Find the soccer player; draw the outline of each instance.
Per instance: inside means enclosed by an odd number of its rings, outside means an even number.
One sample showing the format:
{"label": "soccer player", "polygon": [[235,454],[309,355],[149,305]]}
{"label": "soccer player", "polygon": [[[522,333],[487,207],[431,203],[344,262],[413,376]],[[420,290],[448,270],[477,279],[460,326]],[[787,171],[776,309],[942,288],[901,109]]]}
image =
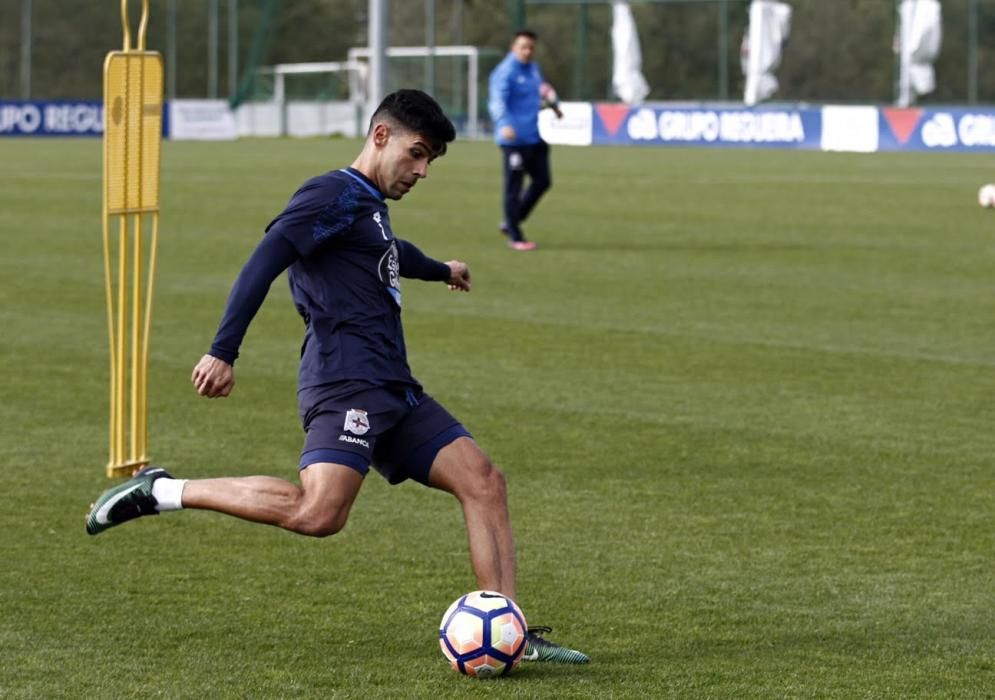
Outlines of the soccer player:
{"label": "soccer player", "polygon": [[[551,185],[548,144],[540,137],[538,126],[538,114],[543,106],[550,106],[559,119],[562,115],[555,92],[544,80],[538,65],[533,59],[537,38],[536,34],[528,30],[519,30],[513,38],[509,52],[490,74],[488,108],[495,128],[495,139],[502,151],[504,180],[503,197],[504,222],[499,227],[513,250],[528,251],[536,249],[536,243],[525,238],[521,225]],[[522,193],[526,173],[530,180],[528,188]]]}
{"label": "soccer player", "polygon": [[[413,244],[394,236],[385,200],[399,200],[427,176],[429,167],[455,137],[454,128],[434,99],[419,90],[400,90],[386,97],[373,115],[364,146],[351,166],[307,180],[269,227],[235,281],[211,349],[194,367],[191,381],[201,397],[228,397],[235,384],[233,368],[244,335],[277,276],[287,269],[293,301],[306,326],[298,379],[298,407],[306,434],[299,466],[300,485],[270,476],[192,480],[175,479],[162,468],[149,466],[100,496],[87,515],[86,530],[92,535],[137,517],[186,508],[210,510],[320,538],[342,530],[371,464],[391,485],[410,479],[453,494],[462,505],[468,535],[471,563],[479,586],[515,598],[515,550],[507,504],[505,479],[460,423],[420,387],[408,367],[401,322],[401,277],[446,283],[450,290],[470,292],[472,276],[466,263],[456,260],[441,262],[427,257]],[[585,654],[555,645],[541,636],[549,628],[531,628],[527,637],[526,658],[579,664],[589,661]]]}

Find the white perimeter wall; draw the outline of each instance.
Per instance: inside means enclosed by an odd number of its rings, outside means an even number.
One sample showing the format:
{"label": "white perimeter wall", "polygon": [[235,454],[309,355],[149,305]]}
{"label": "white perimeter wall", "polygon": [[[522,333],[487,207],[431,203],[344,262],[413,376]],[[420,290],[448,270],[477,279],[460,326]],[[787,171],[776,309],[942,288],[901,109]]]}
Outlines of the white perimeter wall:
{"label": "white perimeter wall", "polygon": [[287,122],[285,131],[281,128],[282,108],[276,103],[245,103],[235,110],[235,120],[239,136],[255,136],[270,137],[284,134],[295,137],[305,137],[324,136],[336,134],[353,137],[362,133],[358,123],[361,107],[349,102],[287,102],[285,111]]}
{"label": "white perimeter wall", "polygon": [[[283,109],[277,103],[246,103],[232,111],[225,100],[175,100],[169,103],[168,138],[175,140],[223,140],[246,136],[273,137],[285,134],[294,137],[311,137],[335,135],[356,136],[366,131],[358,122],[362,107],[351,102],[288,102]],[[286,126],[282,125],[285,116]]]}

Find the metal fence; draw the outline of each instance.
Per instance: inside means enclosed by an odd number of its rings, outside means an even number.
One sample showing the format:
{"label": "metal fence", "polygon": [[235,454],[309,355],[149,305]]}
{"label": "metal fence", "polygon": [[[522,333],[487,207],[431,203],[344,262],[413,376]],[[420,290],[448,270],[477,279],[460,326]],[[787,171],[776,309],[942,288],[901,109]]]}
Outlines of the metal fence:
{"label": "metal fence", "polygon": [[[166,57],[166,97],[230,97],[257,66],[276,63],[344,60],[349,48],[366,44],[366,0],[153,0],[148,43]],[[611,6],[604,0],[395,0],[390,8],[389,39],[390,45],[469,44],[504,52],[513,27],[525,22],[540,34],[539,59],[545,73],[566,99],[611,100]],[[781,86],[775,100],[888,104],[895,99],[895,0],[787,0],[795,8],[791,35],[778,74]],[[92,99],[100,96],[103,56],[121,42],[115,4],[85,0],[0,0],[0,99]],[[747,0],[631,0],[642,45],[644,73],[652,89],[650,100],[740,100],[743,86],[739,52],[747,15]],[[995,0],[943,0],[944,24],[943,48],[936,63],[937,89],[919,102],[937,104],[995,103]],[[417,70],[405,79],[418,81]]]}

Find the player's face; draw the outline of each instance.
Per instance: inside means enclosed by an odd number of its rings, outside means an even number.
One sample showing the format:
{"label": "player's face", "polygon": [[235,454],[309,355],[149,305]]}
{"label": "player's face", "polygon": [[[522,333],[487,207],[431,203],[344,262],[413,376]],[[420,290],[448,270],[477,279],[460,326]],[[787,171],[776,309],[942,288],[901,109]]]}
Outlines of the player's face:
{"label": "player's face", "polygon": [[427,177],[429,166],[437,154],[431,149],[428,140],[418,134],[395,130],[390,135],[384,147],[379,184],[383,195],[390,199],[398,200],[410,191],[420,179]]}
{"label": "player's face", "polygon": [[513,42],[511,50],[517,59],[523,63],[531,63],[535,48],[535,40],[527,36],[522,35],[516,38]]}

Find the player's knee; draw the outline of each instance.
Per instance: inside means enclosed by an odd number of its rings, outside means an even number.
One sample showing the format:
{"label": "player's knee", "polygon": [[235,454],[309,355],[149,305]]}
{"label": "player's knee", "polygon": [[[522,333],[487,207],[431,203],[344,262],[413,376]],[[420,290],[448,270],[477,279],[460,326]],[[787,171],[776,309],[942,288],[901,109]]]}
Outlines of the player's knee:
{"label": "player's knee", "polygon": [[297,533],[308,536],[321,538],[331,536],[341,531],[345,526],[348,514],[345,510],[334,508],[328,508],[320,511],[304,512],[295,519],[290,528]]}
{"label": "player's knee", "polygon": [[469,477],[466,490],[467,496],[476,500],[487,501],[505,501],[507,492],[506,482],[503,472],[485,457],[481,457],[479,462],[467,471]]}
{"label": "player's knee", "polygon": [[325,520],[316,520],[301,522],[294,530],[300,534],[318,538],[325,538],[336,534],[344,528],[345,521],[327,519]]}

